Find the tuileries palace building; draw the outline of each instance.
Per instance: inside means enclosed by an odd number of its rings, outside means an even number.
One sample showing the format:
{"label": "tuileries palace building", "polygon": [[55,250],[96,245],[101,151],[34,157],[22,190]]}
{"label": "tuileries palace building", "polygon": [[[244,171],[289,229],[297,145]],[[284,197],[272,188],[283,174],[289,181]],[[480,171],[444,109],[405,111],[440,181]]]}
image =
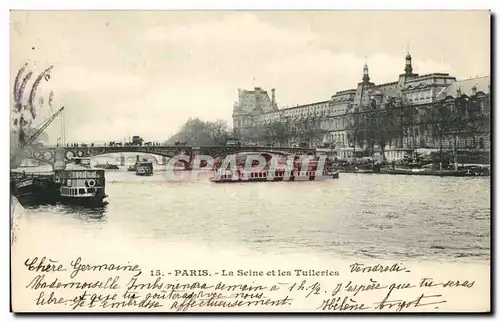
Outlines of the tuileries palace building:
{"label": "tuileries palace building", "polygon": [[[355,88],[336,92],[330,99],[290,108],[279,108],[276,102],[275,89],[271,89],[271,95],[264,89],[257,87],[252,90],[238,90],[238,101],[233,104],[233,127],[235,136],[244,142],[262,145],[267,144],[293,146],[323,147],[331,150],[338,158],[347,158],[371,150],[372,154],[383,152],[387,160],[395,160],[420,149],[464,149],[490,151],[490,133],[489,122],[483,122],[481,127],[462,126],[461,130],[448,131],[437,138],[435,131],[423,119],[434,111],[446,107],[452,118],[463,105],[464,111],[473,108],[489,119],[490,111],[490,76],[461,80],[444,73],[436,73],[420,75],[413,72],[411,55],[408,53],[405,59],[404,73],[400,74],[396,81],[383,84],[376,84],[371,82],[368,65],[364,65],[362,78]],[[385,111],[389,113],[397,107],[404,110],[413,109],[419,117],[414,118],[412,124],[404,131],[391,135],[384,144],[384,148],[377,142],[370,145],[367,139],[358,133],[363,130],[359,119],[373,118],[373,111]],[[448,122],[442,120],[443,125]]]}

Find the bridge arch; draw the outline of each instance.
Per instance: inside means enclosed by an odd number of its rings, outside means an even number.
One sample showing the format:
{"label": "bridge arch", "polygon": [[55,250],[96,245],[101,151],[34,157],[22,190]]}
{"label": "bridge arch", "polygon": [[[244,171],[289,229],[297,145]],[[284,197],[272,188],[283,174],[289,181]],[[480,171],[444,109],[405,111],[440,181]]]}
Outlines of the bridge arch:
{"label": "bridge arch", "polygon": [[[173,155],[167,155],[167,154],[147,152],[148,153],[142,152],[130,152],[126,151],[128,152],[110,152],[88,155],[92,158],[96,157],[100,157],[113,154],[122,154],[122,155],[126,153],[129,154],[129,161],[132,157],[134,163],[136,159],[136,155],[142,154],[140,156],[140,160],[147,159],[145,160],[150,161],[154,160],[153,162],[157,165],[164,165],[162,161],[161,163],[158,157],[165,157],[167,160],[167,162],[175,156]],[[184,166],[186,166],[190,163],[183,160],[177,160],[180,162],[184,164]],[[188,153],[187,156],[189,160],[191,157]]]}
{"label": "bridge arch", "polygon": [[47,150],[27,150],[23,152],[22,157],[23,160],[33,160],[38,161],[45,164],[53,165],[54,161],[55,151]]}
{"label": "bridge arch", "polygon": [[31,156],[24,156],[23,155],[22,160],[33,160],[38,161],[44,164],[51,165],[55,164],[53,160],[47,160],[42,158]]}
{"label": "bridge arch", "polygon": [[123,155],[125,159],[125,160],[135,162],[136,158],[136,156],[140,154],[140,158],[141,160],[145,158],[149,161],[151,161],[157,165],[161,165],[159,158],[158,159],[159,155],[157,155],[149,153],[145,154],[146,153],[131,153],[127,155],[120,154],[117,152],[109,152],[111,153],[94,154],[88,155],[93,161],[97,158],[105,158],[105,157],[114,155],[114,159],[118,159],[119,161]]}

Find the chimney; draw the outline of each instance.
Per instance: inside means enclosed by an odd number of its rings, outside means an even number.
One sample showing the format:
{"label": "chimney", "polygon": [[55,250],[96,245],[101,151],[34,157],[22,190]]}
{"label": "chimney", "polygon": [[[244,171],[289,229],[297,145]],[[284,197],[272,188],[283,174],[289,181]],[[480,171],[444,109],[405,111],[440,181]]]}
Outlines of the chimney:
{"label": "chimney", "polygon": [[457,90],[457,97],[460,97],[461,95],[461,90],[460,86]]}
{"label": "chimney", "polygon": [[474,97],[477,93],[477,87],[474,85],[472,88],[472,95],[474,95]]}
{"label": "chimney", "polygon": [[272,102],[272,106],[275,106],[276,105],[275,98],[275,89],[273,88],[271,89],[272,95],[272,99],[271,97]]}

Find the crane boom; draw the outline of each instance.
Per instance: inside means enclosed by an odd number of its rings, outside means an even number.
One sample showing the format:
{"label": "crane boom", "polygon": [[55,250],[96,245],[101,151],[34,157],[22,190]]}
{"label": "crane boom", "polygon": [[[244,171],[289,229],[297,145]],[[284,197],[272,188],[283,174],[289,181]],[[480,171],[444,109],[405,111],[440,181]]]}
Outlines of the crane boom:
{"label": "crane boom", "polygon": [[33,132],[26,140],[24,144],[25,145],[20,148],[22,148],[31,144],[40,136],[43,132],[54,120],[64,109],[64,105],[55,113],[45,121],[35,128]]}
{"label": "crane boom", "polygon": [[[43,132],[53,121],[64,109],[62,106],[58,111],[46,120],[39,125],[29,134],[28,134],[26,139],[24,140],[19,139],[19,145],[16,147],[14,147],[14,151],[11,152],[11,156],[10,161],[11,165],[11,169],[20,166],[20,160],[19,156],[27,146],[33,143]],[[22,128],[19,130],[22,131]]]}

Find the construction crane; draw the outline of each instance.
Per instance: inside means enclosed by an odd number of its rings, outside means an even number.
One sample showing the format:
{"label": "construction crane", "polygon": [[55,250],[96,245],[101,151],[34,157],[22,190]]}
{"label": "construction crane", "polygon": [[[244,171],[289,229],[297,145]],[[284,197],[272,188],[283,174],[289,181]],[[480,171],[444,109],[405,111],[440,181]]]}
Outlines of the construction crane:
{"label": "construction crane", "polygon": [[19,145],[13,155],[11,155],[11,166],[17,167],[20,163],[19,156],[24,150],[28,146],[32,144],[44,131],[55,119],[64,109],[64,105],[55,113],[47,119],[40,124],[26,135],[26,138],[23,138],[23,134],[22,125],[20,126],[19,141]]}
{"label": "construction crane", "polygon": [[22,149],[27,146],[31,145],[43,132],[54,120],[64,109],[64,105],[55,113],[46,120],[33,129],[28,135],[27,139],[23,142],[20,143],[23,144],[19,147]]}

